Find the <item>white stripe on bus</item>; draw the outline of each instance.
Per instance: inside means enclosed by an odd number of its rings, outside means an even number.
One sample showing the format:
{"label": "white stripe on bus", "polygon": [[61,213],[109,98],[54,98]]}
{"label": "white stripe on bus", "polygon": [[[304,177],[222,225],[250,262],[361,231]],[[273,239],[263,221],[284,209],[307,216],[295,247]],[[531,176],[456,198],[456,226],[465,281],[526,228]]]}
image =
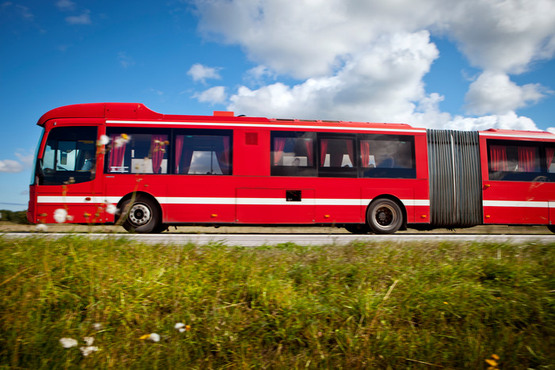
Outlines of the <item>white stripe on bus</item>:
{"label": "white stripe on bus", "polygon": [[485,137],[493,137],[491,138],[499,137],[519,139],[523,138],[540,139],[549,139],[553,140],[555,137],[554,135],[548,132],[539,131],[537,132],[529,132],[525,134],[521,132],[517,132],[516,134],[507,133],[485,132],[480,132],[479,135]]}
{"label": "white stripe on bus", "polygon": [[503,201],[483,200],[483,207],[512,207],[517,208],[521,207],[530,208],[544,208],[555,207],[555,202],[543,201]]}
{"label": "white stripe on bus", "polygon": [[354,131],[362,131],[393,132],[421,133],[425,133],[426,129],[404,128],[382,128],[360,127],[331,126],[315,125],[292,125],[286,124],[282,125],[278,124],[267,124],[233,123],[219,123],[197,122],[184,122],[162,121],[138,121],[116,120],[107,120],[106,124],[131,124],[144,125],[148,124],[163,125],[203,126],[212,127],[246,127],[269,128],[303,129],[333,130]]}
{"label": "white stripe on bus", "polygon": [[[224,197],[156,197],[157,201],[161,204],[202,205],[303,205],[334,206],[365,206],[369,204],[372,199],[341,199],[319,198],[305,198],[300,201],[288,201],[284,198],[246,198]],[[37,196],[37,203],[44,204],[90,204],[117,203],[122,198],[117,196],[99,197],[67,196]],[[429,206],[430,203],[428,199],[402,199],[401,202],[406,206]]]}

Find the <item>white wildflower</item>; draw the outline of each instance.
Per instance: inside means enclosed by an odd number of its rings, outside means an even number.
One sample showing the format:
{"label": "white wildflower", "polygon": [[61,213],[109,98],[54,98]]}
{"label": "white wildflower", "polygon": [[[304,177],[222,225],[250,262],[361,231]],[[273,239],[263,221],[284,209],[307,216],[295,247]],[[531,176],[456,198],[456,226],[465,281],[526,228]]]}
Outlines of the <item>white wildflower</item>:
{"label": "white wildflower", "polygon": [[117,148],[121,147],[126,144],[130,140],[130,136],[124,133],[123,133],[114,140],[115,147]]}
{"label": "white wildflower", "polygon": [[94,323],[93,325],[93,329],[97,331],[101,330],[102,328],[103,330],[103,325],[100,323]]}
{"label": "white wildflower", "polygon": [[64,348],[69,348],[76,347],[78,344],[77,340],[76,340],[72,338],[66,338],[64,337],[59,340],[61,344]]}
{"label": "white wildflower", "polygon": [[87,346],[92,346],[92,345],[94,342],[94,337],[84,337],[83,340]]}
{"label": "white wildflower", "polygon": [[176,323],[174,327],[177,330],[181,333],[186,332],[184,331],[189,331],[191,330],[191,326],[190,325],[186,325],[182,323]]}
{"label": "white wildflower", "polygon": [[97,143],[99,145],[106,145],[110,142],[110,138],[106,135],[101,135],[101,136]]}
{"label": "white wildflower", "polygon": [[57,223],[63,223],[66,221],[68,214],[66,210],[62,208],[58,208],[60,209],[56,209],[54,213],[54,218]]}
{"label": "white wildflower", "polygon": [[112,215],[116,213],[117,212],[117,208],[116,205],[112,204],[108,204],[106,207],[106,211],[108,214],[112,214]]}
{"label": "white wildflower", "polygon": [[85,346],[81,347],[80,348],[81,352],[84,357],[86,357],[92,353],[98,351],[98,347],[96,346],[89,346],[83,347]]}
{"label": "white wildflower", "polygon": [[152,334],[147,334],[140,337],[139,339],[144,340],[149,340],[153,342],[159,342],[160,340],[160,335],[156,333],[150,333]]}
{"label": "white wildflower", "polygon": [[37,224],[35,228],[37,232],[46,232],[48,228],[47,225],[43,224]]}

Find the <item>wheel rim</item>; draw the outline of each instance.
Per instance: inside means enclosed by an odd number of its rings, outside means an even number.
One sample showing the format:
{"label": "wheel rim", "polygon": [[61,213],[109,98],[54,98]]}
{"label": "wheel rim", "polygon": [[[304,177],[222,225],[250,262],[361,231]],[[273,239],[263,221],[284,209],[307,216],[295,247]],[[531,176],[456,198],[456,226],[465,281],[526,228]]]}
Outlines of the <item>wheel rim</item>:
{"label": "wheel rim", "polygon": [[129,213],[129,221],[134,225],[139,226],[147,224],[152,218],[152,214],[150,208],[143,204],[134,204]]}
{"label": "wheel rim", "polygon": [[382,205],[376,209],[374,215],[375,225],[382,229],[388,229],[394,226],[398,216],[396,210],[392,207],[388,205]]}

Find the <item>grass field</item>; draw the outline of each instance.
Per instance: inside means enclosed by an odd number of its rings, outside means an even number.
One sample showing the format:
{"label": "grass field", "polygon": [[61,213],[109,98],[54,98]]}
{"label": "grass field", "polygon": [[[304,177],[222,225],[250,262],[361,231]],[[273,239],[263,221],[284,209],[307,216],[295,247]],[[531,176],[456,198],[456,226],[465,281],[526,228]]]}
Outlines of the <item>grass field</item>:
{"label": "grass field", "polygon": [[[91,241],[82,236],[50,241],[36,237],[16,241],[0,240],[0,368],[276,368],[383,368],[546,369],[555,367],[555,288],[554,245],[524,245],[465,243],[354,244],[343,246],[304,247],[290,244],[273,247],[243,248],[220,245],[150,246],[119,240]],[[76,339],[77,346],[65,349],[60,342],[61,337]]]}

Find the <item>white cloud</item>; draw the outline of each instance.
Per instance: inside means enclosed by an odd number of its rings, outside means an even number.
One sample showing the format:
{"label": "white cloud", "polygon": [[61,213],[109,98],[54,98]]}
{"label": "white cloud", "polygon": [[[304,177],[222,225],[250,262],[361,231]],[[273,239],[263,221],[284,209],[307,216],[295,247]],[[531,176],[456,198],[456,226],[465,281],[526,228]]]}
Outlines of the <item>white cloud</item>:
{"label": "white cloud", "polygon": [[152,88],[149,88],[148,91],[153,94],[159,96],[163,96],[164,94],[164,92],[160,90]]}
{"label": "white cloud", "polygon": [[34,15],[29,8],[29,7],[17,4],[13,4],[15,3],[8,1],[6,1],[0,4],[0,10],[2,11],[6,11],[24,19],[28,21],[34,21]]}
{"label": "white cloud", "polygon": [[253,85],[260,85],[264,84],[266,80],[274,80],[278,77],[275,72],[266,66],[262,65],[255,66],[257,67],[252,68],[245,73],[245,80],[249,83]]}
{"label": "white cloud", "polygon": [[208,89],[200,93],[197,93],[192,96],[200,102],[203,102],[213,104],[222,104],[226,102],[227,96],[225,92],[225,87],[221,86],[217,86]]}
{"label": "white cloud", "polygon": [[247,53],[250,58],[279,72],[289,74],[297,78],[307,78],[328,75],[341,66],[345,57],[364,48],[381,35],[389,33],[421,31],[424,25],[429,25],[436,6],[442,2],[438,0],[429,0],[416,2],[407,0],[382,2],[331,0],[323,2],[310,0],[302,0],[285,2],[280,0],[197,0],[196,5],[201,17],[200,30],[208,37],[221,36],[225,42],[244,46]]}
{"label": "white cloud", "polygon": [[521,130],[528,130],[533,131],[538,130],[537,126],[530,118],[522,116],[518,116],[515,112],[511,111],[501,115],[491,115],[473,118],[471,117],[456,116],[444,126],[448,128],[460,130],[486,130],[490,128]]}
{"label": "white cloud", "polygon": [[551,133],[555,134],[555,127],[550,127],[545,130]]}
{"label": "white cloud", "polygon": [[16,152],[15,154],[21,163],[27,167],[32,167],[34,162],[34,158],[36,156],[32,153],[27,153],[27,154],[20,152]]}
{"label": "white cloud", "polygon": [[13,160],[7,159],[5,160],[0,160],[0,172],[15,173],[22,172],[23,170],[23,166],[20,162]]}
{"label": "white cloud", "polygon": [[403,121],[410,117],[418,107],[418,102],[426,99],[422,78],[428,71],[432,62],[439,55],[435,45],[429,42],[429,35],[426,30],[418,33],[389,35],[380,38],[366,49],[351,57],[337,73],[331,76],[310,78],[303,82],[291,87],[279,82],[252,90],[242,85],[231,98],[230,110],[251,115],[268,115],[285,117],[326,119],[388,121]]}
{"label": "white cloud", "polygon": [[126,69],[134,65],[135,65],[135,63],[134,59],[125,52],[119,52],[117,56],[117,59],[121,66]]}
{"label": "white cloud", "polygon": [[466,0],[449,4],[453,5],[449,11],[444,14],[446,18],[444,25],[447,32],[458,41],[460,48],[474,65],[487,70],[503,71],[509,73],[519,73],[525,70],[530,62],[534,60],[551,58],[555,50],[555,2],[551,0]]}
{"label": "white cloud", "polygon": [[221,77],[219,73],[219,68],[209,67],[197,63],[192,66],[187,73],[188,75],[192,77],[193,81],[205,83],[207,79],[220,79]]}
{"label": "white cloud", "polygon": [[[463,1],[419,0],[368,1],[364,0],[330,0],[323,2],[311,0],[284,2],[280,0],[194,0],[200,18],[199,29],[206,37],[241,46],[251,60],[260,65],[246,73],[246,80],[257,88],[241,86],[230,97],[230,109],[244,114],[287,117],[408,122],[429,127],[481,127],[486,124],[519,128],[536,127],[531,120],[515,113],[520,108],[535,103],[549,92],[539,84],[516,85],[508,75],[526,71],[532,61],[552,58],[555,52],[555,2],[551,0],[467,0]],[[429,38],[429,32],[453,41],[471,63],[484,71],[471,86],[466,97],[466,107],[470,113],[488,115],[483,117],[452,117],[438,108],[442,97],[434,92],[426,92],[423,80],[439,53]],[[291,85],[276,81],[279,74],[293,77],[301,81]],[[264,77],[275,77],[265,83]]]}
{"label": "white cloud", "polygon": [[75,3],[69,0],[60,0],[56,2],[56,6],[59,10],[64,11],[71,11],[75,10]]}
{"label": "white cloud", "polygon": [[514,82],[510,81],[509,76],[503,73],[498,73],[486,71],[478,77],[478,79],[471,84],[465,99],[467,103],[467,109],[470,113],[477,114],[487,114],[489,113],[502,114],[524,107],[531,103],[535,103],[544,97],[544,92],[549,92],[539,84],[529,84],[522,86],[517,86]]}
{"label": "white cloud", "polygon": [[32,167],[34,162],[34,154],[30,153],[27,151],[19,148],[15,155],[19,160],[5,159],[7,160],[0,160],[0,172],[12,173],[16,173],[21,172],[27,168]]}
{"label": "white cloud", "polygon": [[74,25],[88,25],[92,24],[92,22],[90,16],[90,12],[89,10],[85,10],[81,15],[77,16],[69,16],[65,18],[67,23]]}
{"label": "white cloud", "polygon": [[23,18],[31,21],[34,20],[34,15],[30,10],[28,7],[20,5],[16,5],[16,8],[17,10]]}

